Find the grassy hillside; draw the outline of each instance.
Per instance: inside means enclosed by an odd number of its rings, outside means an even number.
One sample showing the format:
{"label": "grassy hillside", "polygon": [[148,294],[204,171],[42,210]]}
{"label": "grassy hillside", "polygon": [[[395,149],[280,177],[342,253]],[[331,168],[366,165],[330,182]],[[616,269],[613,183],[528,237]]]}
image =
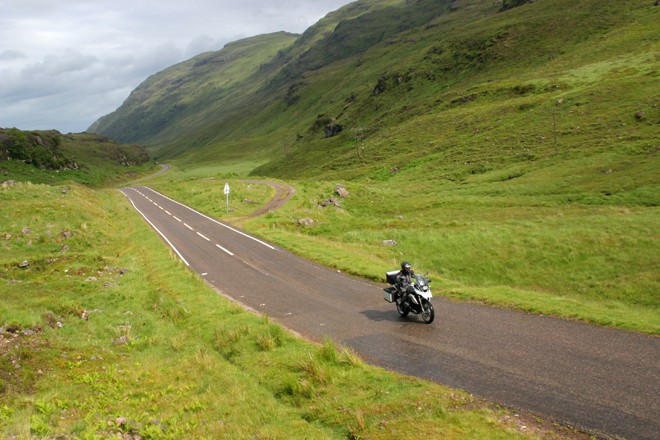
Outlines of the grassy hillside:
{"label": "grassy hillside", "polygon": [[391,373],[366,365],[357,355],[327,340],[321,346],[305,342],[264,318],[251,314],[219,295],[182,265],[117,191],[94,191],[79,185],[64,187],[22,183],[0,188],[0,330],[0,438],[145,438],[170,439],[193,438],[276,439],[307,438],[482,438],[496,439],[527,438],[586,438],[533,416],[496,407],[458,391]]}
{"label": "grassy hillside", "polygon": [[85,133],[64,135],[55,130],[47,131],[23,131],[15,129],[0,129],[0,181],[12,180],[54,184],[69,181],[74,181],[92,186],[103,186],[118,181],[125,181],[154,169],[154,165],[144,146],[119,144],[103,136]]}
{"label": "grassy hillside", "polygon": [[[330,14],[298,38],[285,33],[243,40],[216,53],[206,54],[153,76],[138,88],[120,109],[96,123],[93,129],[124,141],[145,141],[158,157],[186,156],[190,163],[212,160],[223,154],[271,162],[254,173],[288,177],[332,175],[334,171],[364,175],[375,168],[391,166],[394,157],[402,151],[415,157],[426,157],[432,152],[451,149],[459,164],[475,160],[473,152],[479,150],[477,160],[509,161],[512,145],[555,153],[555,142],[579,146],[585,138],[591,145],[601,139],[616,140],[616,128],[625,122],[628,130],[644,129],[640,139],[648,139],[657,122],[657,38],[655,30],[658,9],[643,0],[627,2],[584,0],[542,0],[501,12],[502,1],[358,1]],[[326,127],[341,126],[339,136],[325,138]],[[229,60],[224,64],[201,64],[206,59]],[[362,155],[354,149],[357,141],[369,154]],[[643,113],[641,124],[634,124],[637,113]],[[211,88],[207,86],[225,81],[227,86]],[[444,156],[434,162],[443,165]]]}
{"label": "grassy hillside", "polygon": [[[405,33],[350,60],[310,73],[296,90],[296,105],[274,107],[261,122],[270,121],[271,127],[296,128],[290,139],[289,155],[258,169],[255,173],[283,176],[364,176],[376,168],[401,166],[399,158],[423,158],[437,166],[454,169],[466,163],[477,166],[488,161],[490,167],[506,166],[527,154],[531,158],[551,155],[567,149],[588,155],[595,149],[633,139],[641,149],[654,144],[658,121],[657,56],[659,45],[653,26],[659,10],[644,2],[610,2],[545,0],[500,13],[494,11],[475,21],[474,10],[467,7],[442,15],[423,29]],[[323,128],[330,124],[342,125],[343,130],[337,137],[325,138]]]}

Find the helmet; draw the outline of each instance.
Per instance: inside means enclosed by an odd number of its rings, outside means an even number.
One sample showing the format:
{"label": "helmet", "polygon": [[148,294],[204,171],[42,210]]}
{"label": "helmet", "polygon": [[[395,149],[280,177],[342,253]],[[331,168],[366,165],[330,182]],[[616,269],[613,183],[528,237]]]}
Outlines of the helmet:
{"label": "helmet", "polygon": [[408,272],[410,271],[412,267],[410,263],[406,262],[402,262],[401,265],[401,269],[406,272]]}

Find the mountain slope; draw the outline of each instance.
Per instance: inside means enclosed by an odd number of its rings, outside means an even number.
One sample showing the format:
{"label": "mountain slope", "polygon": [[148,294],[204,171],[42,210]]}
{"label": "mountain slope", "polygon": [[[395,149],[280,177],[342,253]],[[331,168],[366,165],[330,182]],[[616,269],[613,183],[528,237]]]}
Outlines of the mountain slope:
{"label": "mountain slope", "polygon": [[240,89],[247,84],[247,91],[252,86],[244,80],[246,76],[254,75],[262,64],[269,60],[282,48],[288,46],[296,37],[284,32],[250,38],[226,45],[221,51],[201,54],[188,61],[178,64],[150,77],[133,92],[116,112],[101,118],[92,125],[88,131],[102,133],[120,141],[155,143],[163,139],[192,137],[187,144],[198,142],[198,136],[204,137],[200,130],[220,115],[241,104],[245,91]]}
{"label": "mountain slope", "polygon": [[[301,36],[278,34],[243,40],[212,54],[205,54],[153,76],[133,93],[121,108],[89,128],[124,141],[146,142],[158,157],[185,157],[188,162],[213,161],[230,156],[258,157],[268,162],[254,173],[293,177],[333,175],[338,172],[366,176],[403,165],[396,157],[423,158],[456,174],[457,165],[471,170],[525,157],[544,158],[556,153],[560,145],[589,155],[592,150],[621,138],[620,127],[624,122],[638,149],[651,148],[659,116],[657,106],[658,37],[655,28],[660,9],[648,1],[542,0],[529,2],[462,0],[372,1],[357,1],[327,16]],[[240,49],[246,48],[244,54],[222,64]]]}

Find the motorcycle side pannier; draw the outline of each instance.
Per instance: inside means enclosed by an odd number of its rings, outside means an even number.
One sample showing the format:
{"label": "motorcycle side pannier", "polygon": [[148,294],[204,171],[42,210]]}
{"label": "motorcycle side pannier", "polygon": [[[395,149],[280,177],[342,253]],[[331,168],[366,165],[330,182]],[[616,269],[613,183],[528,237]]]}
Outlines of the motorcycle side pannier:
{"label": "motorcycle side pannier", "polygon": [[397,281],[396,278],[399,271],[388,271],[390,272],[386,272],[386,280],[389,284],[394,285],[395,285]]}

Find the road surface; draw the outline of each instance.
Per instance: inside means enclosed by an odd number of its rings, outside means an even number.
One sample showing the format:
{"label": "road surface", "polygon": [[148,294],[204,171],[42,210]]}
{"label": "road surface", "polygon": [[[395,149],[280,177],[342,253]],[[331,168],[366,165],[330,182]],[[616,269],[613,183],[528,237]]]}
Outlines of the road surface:
{"label": "road surface", "polygon": [[434,323],[427,326],[416,314],[404,319],[399,317],[394,306],[383,301],[382,286],[353,278],[309,262],[273,245],[202,214],[144,186],[121,189],[137,210],[190,268],[199,273],[221,293],[268,316],[288,328],[313,340],[320,340],[325,336],[354,349],[373,364],[461,389],[492,401],[547,416],[601,437],[619,436],[630,439],[660,439],[659,387],[660,381],[660,338],[609,329],[581,323],[471,304],[452,302],[439,297],[433,299],[436,315]]}

